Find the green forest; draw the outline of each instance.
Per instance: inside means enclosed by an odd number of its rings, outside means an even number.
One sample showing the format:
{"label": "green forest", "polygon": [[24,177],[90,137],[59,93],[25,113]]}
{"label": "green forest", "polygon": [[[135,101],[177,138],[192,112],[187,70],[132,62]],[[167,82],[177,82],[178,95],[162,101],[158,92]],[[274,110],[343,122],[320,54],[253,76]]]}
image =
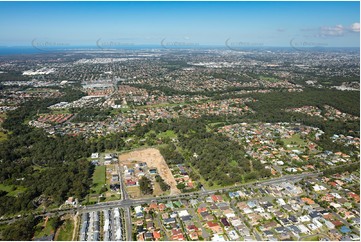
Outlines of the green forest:
{"label": "green forest", "polygon": [[[33,210],[41,205],[47,206],[53,204],[61,205],[68,196],[74,196],[80,198],[84,197],[88,192],[91,182],[90,178],[94,169],[86,159],[90,154],[90,144],[83,137],[55,136],[49,137],[43,130],[32,128],[24,124],[26,120],[36,114],[37,110],[44,112],[49,111],[46,107],[59,101],[69,101],[78,99],[82,94],[78,92],[70,90],[66,90],[66,95],[60,99],[36,100],[24,103],[21,107],[13,111],[9,112],[3,126],[8,132],[8,139],[0,144],[0,183],[5,186],[20,186],[25,188],[24,191],[16,196],[7,196],[6,193],[1,193],[0,202],[0,215],[9,214],[13,214],[23,211]],[[38,202],[42,200],[42,204]]]}
{"label": "green forest", "polygon": [[[332,90],[321,90],[307,89],[303,92],[298,93],[278,92],[263,94],[248,94],[258,101],[248,104],[256,112],[242,116],[209,116],[205,115],[197,119],[180,118],[175,120],[159,120],[144,126],[139,126],[133,131],[126,133],[116,133],[102,137],[87,139],[81,136],[66,136],[56,135],[50,136],[40,129],[29,127],[26,123],[39,112],[44,114],[49,112],[48,106],[61,101],[73,101],[85,95],[79,91],[70,89],[63,89],[65,95],[59,98],[28,101],[17,109],[7,113],[7,118],[3,124],[3,128],[7,129],[7,139],[0,144],[0,183],[4,188],[0,194],[0,215],[9,214],[16,214],[22,211],[34,210],[39,206],[60,205],[69,196],[75,196],[81,200],[88,194],[94,168],[86,159],[93,152],[103,152],[107,150],[121,151],[125,149],[130,149],[134,146],[125,143],[124,140],[135,137],[142,138],[151,131],[156,133],[148,136],[153,139],[150,143],[154,145],[159,144],[158,134],[171,130],[178,137],[175,143],[168,137],[162,138],[160,150],[166,161],[170,164],[184,164],[198,172],[191,172],[191,176],[196,180],[201,176],[210,186],[214,185],[225,186],[241,182],[245,182],[270,176],[270,172],[257,161],[251,160],[246,155],[239,144],[216,132],[218,126],[213,124],[223,125],[241,122],[291,122],[295,120],[304,124],[318,127],[325,131],[325,135],[317,142],[323,149],[343,151],[354,149],[351,145],[347,147],[331,141],[330,137],[334,134],[343,134],[355,136],[359,136],[359,121],[344,122],[338,121],[325,121],[318,118],[300,114],[285,112],[285,108],[312,105],[321,107],[326,104],[330,105],[344,112],[359,116],[359,92],[344,92]],[[85,117],[94,111],[84,111]],[[163,190],[167,190],[167,186],[164,184]]]}
{"label": "green forest", "polygon": [[[206,118],[194,119],[181,118],[176,120],[160,120],[157,122],[149,124],[145,126],[140,126],[131,133],[140,137],[144,134],[152,130],[158,134],[165,131],[170,130],[177,134],[178,139],[178,143],[174,144],[169,138],[164,140],[165,145],[158,148],[168,164],[183,164],[190,165],[199,171],[200,175],[211,184],[216,184],[222,186],[227,186],[239,182],[247,182],[247,181],[271,176],[270,170],[266,169],[257,161],[252,161],[252,167],[249,159],[246,157],[242,147],[236,142],[230,140],[226,136],[209,131],[207,131],[206,124],[210,121]],[[197,154],[197,159],[192,155]]]}

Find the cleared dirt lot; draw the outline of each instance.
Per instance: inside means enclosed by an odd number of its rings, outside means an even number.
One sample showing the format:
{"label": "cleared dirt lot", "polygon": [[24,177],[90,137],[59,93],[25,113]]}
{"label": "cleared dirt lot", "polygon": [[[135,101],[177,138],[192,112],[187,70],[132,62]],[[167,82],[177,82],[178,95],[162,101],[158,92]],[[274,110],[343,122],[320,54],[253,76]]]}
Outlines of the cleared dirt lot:
{"label": "cleared dirt lot", "polygon": [[156,167],[159,175],[163,178],[166,183],[170,185],[170,195],[177,194],[181,193],[176,186],[177,184],[170,170],[163,157],[157,149],[153,148],[147,148],[145,149],[137,150],[125,153],[119,156],[119,161],[121,165],[125,165],[130,164],[134,161],[141,162],[146,162],[148,167]]}

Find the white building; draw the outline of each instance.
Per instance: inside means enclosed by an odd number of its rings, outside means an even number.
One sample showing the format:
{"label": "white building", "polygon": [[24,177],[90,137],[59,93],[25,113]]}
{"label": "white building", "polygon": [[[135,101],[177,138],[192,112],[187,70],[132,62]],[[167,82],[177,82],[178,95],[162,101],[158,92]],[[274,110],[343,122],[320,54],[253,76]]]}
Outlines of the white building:
{"label": "white building", "polygon": [[92,153],[91,156],[92,159],[98,159],[99,157],[99,153]]}

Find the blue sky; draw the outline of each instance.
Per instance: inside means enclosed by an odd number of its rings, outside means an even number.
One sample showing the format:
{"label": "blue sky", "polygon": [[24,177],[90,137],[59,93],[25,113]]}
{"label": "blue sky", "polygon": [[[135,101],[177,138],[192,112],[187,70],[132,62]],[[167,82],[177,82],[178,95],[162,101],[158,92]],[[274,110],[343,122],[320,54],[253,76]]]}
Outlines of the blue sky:
{"label": "blue sky", "polygon": [[299,43],[318,43],[325,46],[354,47],[359,46],[360,38],[359,25],[360,19],[359,2],[0,2],[0,46],[30,45],[35,42],[39,44],[44,43],[51,45],[80,45],[99,46],[130,44],[139,45],[150,44],[154,45],[180,43],[187,45],[221,45],[230,44],[274,46],[289,46],[291,41]]}

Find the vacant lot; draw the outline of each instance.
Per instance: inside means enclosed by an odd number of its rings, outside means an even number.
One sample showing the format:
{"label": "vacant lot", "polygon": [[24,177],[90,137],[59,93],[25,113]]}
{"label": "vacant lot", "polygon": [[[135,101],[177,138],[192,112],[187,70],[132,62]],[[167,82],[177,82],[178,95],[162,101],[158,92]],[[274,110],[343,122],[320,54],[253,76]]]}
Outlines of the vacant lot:
{"label": "vacant lot", "polygon": [[93,175],[92,180],[93,178],[93,184],[91,189],[95,191],[98,194],[100,194],[100,191],[102,187],[106,184],[106,167],[104,166],[96,166]]}
{"label": "vacant lot", "polygon": [[[35,230],[34,238],[40,238],[44,236],[48,236],[54,233],[54,228],[52,226],[50,221],[49,221],[49,217],[47,217],[43,220],[42,220],[36,225]],[[55,218],[50,218],[50,219],[54,219]]]}
{"label": "vacant lot", "polygon": [[74,228],[74,221],[72,218],[68,218],[64,220],[62,225],[58,229],[55,236],[55,240],[60,241],[71,241],[72,239],[73,232]]}
{"label": "vacant lot", "polygon": [[127,187],[126,189],[128,194],[130,198],[137,198],[141,197],[141,192],[139,186],[134,186],[132,187]]}
{"label": "vacant lot", "polygon": [[146,149],[138,150],[121,154],[119,157],[119,161],[121,165],[126,165],[131,164],[132,161],[142,162],[146,162],[148,167],[156,167],[160,176],[163,178],[166,183],[170,185],[170,193],[173,194],[179,194],[180,192],[178,188],[176,186],[177,184],[170,170],[163,157],[157,149],[153,148],[148,148]]}

